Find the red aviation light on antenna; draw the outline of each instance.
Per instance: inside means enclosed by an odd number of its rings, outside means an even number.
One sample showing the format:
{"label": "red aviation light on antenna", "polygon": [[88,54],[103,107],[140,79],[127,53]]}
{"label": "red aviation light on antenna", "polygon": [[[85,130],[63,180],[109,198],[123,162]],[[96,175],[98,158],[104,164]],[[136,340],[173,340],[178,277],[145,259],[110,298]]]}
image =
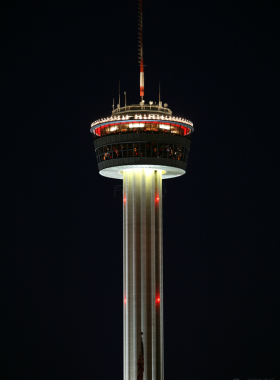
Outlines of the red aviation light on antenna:
{"label": "red aviation light on antenna", "polygon": [[126,305],[126,299],[125,297],[124,302]]}
{"label": "red aviation light on antenna", "polygon": [[159,304],[160,302],[160,297],[157,297],[156,299],[156,303]]}

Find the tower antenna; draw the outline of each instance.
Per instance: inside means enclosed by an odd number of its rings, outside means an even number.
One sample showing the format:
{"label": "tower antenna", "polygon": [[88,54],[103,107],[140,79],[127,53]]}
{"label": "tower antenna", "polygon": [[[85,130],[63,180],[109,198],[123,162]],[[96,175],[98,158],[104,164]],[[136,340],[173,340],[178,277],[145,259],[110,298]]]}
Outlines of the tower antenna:
{"label": "tower antenna", "polygon": [[143,54],[143,26],[142,7],[142,0],[138,0],[138,56],[140,68],[140,94],[141,102],[143,102],[144,94],[144,73]]}
{"label": "tower antenna", "polygon": [[159,84],[159,107],[161,107],[160,93],[160,81]]}
{"label": "tower antenna", "polygon": [[120,79],[119,82],[119,101],[118,108],[120,108]]}

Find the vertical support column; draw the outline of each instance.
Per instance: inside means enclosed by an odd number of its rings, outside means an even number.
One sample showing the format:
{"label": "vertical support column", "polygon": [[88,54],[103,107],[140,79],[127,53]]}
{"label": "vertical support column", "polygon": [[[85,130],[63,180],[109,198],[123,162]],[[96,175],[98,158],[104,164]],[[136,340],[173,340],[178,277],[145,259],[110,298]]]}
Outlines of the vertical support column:
{"label": "vertical support column", "polygon": [[127,332],[128,328],[127,317],[127,253],[126,255],[127,249],[127,242],[126,235],[127,237],[126,222],[126,194],[127,192],[125,187],[126,183],[126,171],[123,174],[123,366],[124,380],[128,378],[128,363],[127,348],[128,344],[127,339]]}
{"label": "vertical support column", "polygon": [[163,277],[163,222],[162,201],[163,198],[162,193],[162,174],[161,172],[160,191],[160,208],[159,212],[160,216],[160,252],[161,250],[160,259],[160,292],[161,296],[160,313],[160,323],[162,327],[161,330],[160,334],[161,344],[161,380],[164,380],[164,298]]}
{"label": "vertical support column", "polygon": [[156,248],[157,244],[156,239],[157,239],[156,232],[156,216],[155,218],[156,210],[155,211],[156,205],[155,199],[156,197],[156,176],[157,172],[153,171],[151,175],[151,183],[150,188],[149,197],[151,201],[151,228],[150,232],[151,236],[151,269],[150,280],[147,277],[147,281],[150,281],[151,287],[151,338],[150,345],[151,343],[152,369],[152,379],[157,380],[157,358],[156,354],[157,344],[157,337],[156,302]]}
{"label": "vertical support column", "polygon": [[123,225],[124,241],[123,264],[124,314],[123,318],[124,326],[124,380],[137,380],[137,364],[141,348],[141,332],[143,332],[144,354],[144,380],[163,380],[163,301],[162,272],[162,174],[160,170],[136,168],[123,171],[123,185],[124,193],[123,206],[124,216]]}
{"label": "vertical support column", "polygon": [[163,289],[162,285],[163,281],[162,252],[162,171],[155,171],[154,175],[155,177],[155,188],[154,192],[155,196],[154,218],[155,232],[155,237],[154,239],[155,243],[154,247],[155,251],[155,307],[156,329],[156,346],[155,350],[156,360],[156,370],[155,379],[159,380],[163,380]]}

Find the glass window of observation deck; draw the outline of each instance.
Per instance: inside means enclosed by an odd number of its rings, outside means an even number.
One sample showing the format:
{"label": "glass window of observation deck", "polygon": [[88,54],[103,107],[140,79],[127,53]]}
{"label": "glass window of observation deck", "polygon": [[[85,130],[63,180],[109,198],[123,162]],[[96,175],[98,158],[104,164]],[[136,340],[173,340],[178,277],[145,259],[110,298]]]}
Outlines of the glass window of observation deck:
{"label": "glass window of observation deck", "polygon": [[[151,143],[147,142],[146,145],[147,149],[138,149],[138,146],[144,147],[144,143],[124,143],[128,146],[133,148],[129,150],[117,149],[113,151],[114,145],[106,145],[97,149],[96,153],[98,163],[109,160],[114,159],[130,157],[137,157],[142,158],[146,157],[163,158],[181,161],[187,162],[189,149],[183,146],[179,145],[160,143]],[[152,148],[149,147],[152,145]]]}

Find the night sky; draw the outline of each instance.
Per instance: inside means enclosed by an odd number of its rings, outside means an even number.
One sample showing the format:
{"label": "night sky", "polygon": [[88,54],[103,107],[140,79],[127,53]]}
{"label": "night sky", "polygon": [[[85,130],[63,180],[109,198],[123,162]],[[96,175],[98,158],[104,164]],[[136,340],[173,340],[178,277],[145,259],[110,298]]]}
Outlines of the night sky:
{"label": "night sky", "polygon": [[[5,3],[2,39],[2,78],[4,121],[2,125],[4,180],[9,192],[2,194],[3,206],[2,295],[2,379],[123,379],[122,271],[122,194],[113,190],[122,181],[105,178],[98,174],[92,136],[89,132],[91,121],[111,115],[113,97],[117,101],[119,80],[121,80],[121,105],[126,91],[128,104],[139,102],[139,74],[137,36],[137,1],[117,1],[66,2],[10,1]],[[161,81],[161,97],[176,115],[194,121],[194,131],[186,176],[164,181],[166,193],[163,198],[165,379],[226,380],[256,378],[279,378],[279,250],[279,162],[279,14],[276,1],[213,2],[144,0],[144,37],[145,101],[158,101],[158,82]]]}

